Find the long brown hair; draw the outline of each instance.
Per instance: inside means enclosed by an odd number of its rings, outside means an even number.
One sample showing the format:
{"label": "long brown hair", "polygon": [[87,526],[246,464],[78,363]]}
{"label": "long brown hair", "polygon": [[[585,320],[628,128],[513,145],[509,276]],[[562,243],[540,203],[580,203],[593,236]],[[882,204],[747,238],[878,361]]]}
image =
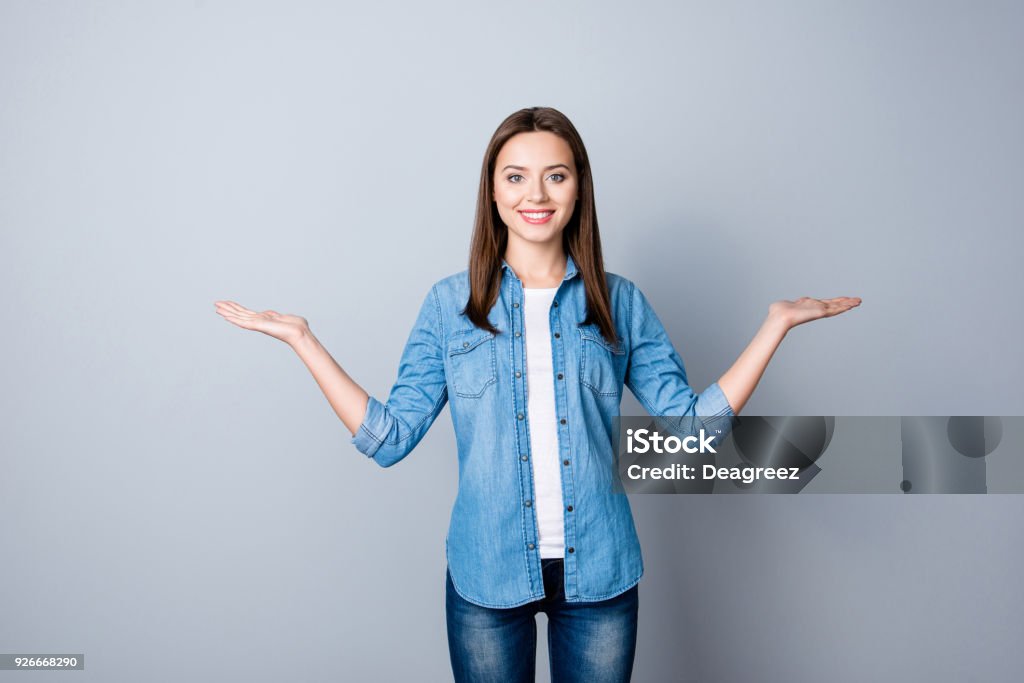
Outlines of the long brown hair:
{"label": "long brown hair", "polygon": [[516,134],[537,131],[546,131],[556,134],[567,142],[573,154],[578,176],[578,200],[574,211],[562,234],[563,248],[573,259],[585,285],[587,314],[581,325],[595,323],[608,343],[617,343],[603,261],[594,196],[591,168],[585,147],[575,127],[564,114],[550,107],[529,107],[511,114],[498,126],[487,147],[482,165],[474,229],[470,245],[469,266],[470,297],[463,311],[475,326],[497,334],[497,330],[486,317],[498,298],[501,276],[501,263],[507,243],[508,229],[501,219],[492,196],[496,158],[503,145]]}

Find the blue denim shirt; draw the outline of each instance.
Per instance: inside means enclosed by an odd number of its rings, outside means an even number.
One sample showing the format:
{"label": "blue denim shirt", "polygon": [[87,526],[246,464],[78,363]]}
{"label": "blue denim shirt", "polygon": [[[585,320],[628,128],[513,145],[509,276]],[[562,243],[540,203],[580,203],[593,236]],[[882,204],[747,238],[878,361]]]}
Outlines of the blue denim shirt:
{"label": "blue denim shirt", "polygon": [[[475,327],[461,312],[469,298],[468,269],[436,282],[426,296],[401,357],[397,379],[385,404],[370,396],[364,421],[350,442],[384,468],[399,462],[418,444],[448,400],[457,441],[459,485],[446,540],[446,556],[453,583],[461,597],[484,607],[508,608],[545,598],[535,510],[527,399],[522,281],[503,259],[500,294],[488,317],[499,331],[498,336]],[[606,343],[596,325],[578,326],[586,314],[585,287],[571,256],[567,256],[566,272],[549,311],[555,400],[564,511],[564,589],[567,602],[600,601],[617,595],[637,584],[644,571],[641,551],[627,496],[613,491],[614,425],[625,385],[651,415],[716,417],[734,414],[716,382],[699,395],[688,384],[684,366],[664,328],[640,289],[624,277],[606,272],[613,316],[619,347]]]}

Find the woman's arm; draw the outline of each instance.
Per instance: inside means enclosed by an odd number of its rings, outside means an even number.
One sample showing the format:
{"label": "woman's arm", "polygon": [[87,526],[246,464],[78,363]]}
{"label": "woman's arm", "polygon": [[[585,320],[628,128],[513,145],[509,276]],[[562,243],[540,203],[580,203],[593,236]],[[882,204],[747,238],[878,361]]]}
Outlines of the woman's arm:
{"label": "woman's arm", "polygon": [[769,308],[768,316],[753,339],[726,373],[721,376],[717,382],[735,414],[739,413],[752,394],[774,353],[789,330],[802,323],[821,318],[834,316],[861,304],[861,299],[857,297],[840,297],[822,300],[803,297],[795,301],[786,300],[773,303]]}
{"label": "woman's arm", "polygon": [[367,408],[369,394],[347,374],[308,329],[290,345],[312,374],[334,411],[354,437],[363,422]]}
{"label": "woman's arm", "polygon": [[311,373],[337,415],[354,436],[364,419],[369,397],[366,391],[351,378],[338,364],[310,330],[307,320],[300,316],[280,314],[274,311],[254,312],[232,301],[216,301],[216,312],[230,322],[245,329],[258,331],[285,342],[295,351]]}
{"label": "woman's arm", "polygon": [[448,400],[440,301],[433,286],[424,299],[400,360],[398,376],[385,403],[369,395],[349,377],[311,333],[305,319],[292,315],[281,315],[273,311],[253,312],[233,302],[217,302],[217,312],[235,325],[262,332],[286,342],[295,350],[311,372],[336,413],[353,435],[350,442],[361,452],[384,468],[394,465],[411,452],[427,432]]}

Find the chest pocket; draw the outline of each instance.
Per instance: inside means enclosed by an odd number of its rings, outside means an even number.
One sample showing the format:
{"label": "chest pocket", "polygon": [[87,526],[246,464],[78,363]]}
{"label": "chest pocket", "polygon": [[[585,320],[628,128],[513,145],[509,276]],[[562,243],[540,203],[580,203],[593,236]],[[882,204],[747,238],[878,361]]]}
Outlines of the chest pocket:
{"label": "chest pocket", "polygon": [[619,378],[619,368],[625,361],[624,342],[620,339],[617,347],[608,343],[601,334],[598,326],[591,325],[578,328],[580,335],[580,376],[582,383],[590,388],[594,393],[604,396],[619,396],[621,389]]}
{"label": "chest pocket", "polygon": [[468,398],[480,398],[488,387],[496,382],[496,355],[494,334],[484,330],[475,329],[469,331],[457,333],[449,340],[448,353],[451,372],[449,379],[450,387],[457,396]]}

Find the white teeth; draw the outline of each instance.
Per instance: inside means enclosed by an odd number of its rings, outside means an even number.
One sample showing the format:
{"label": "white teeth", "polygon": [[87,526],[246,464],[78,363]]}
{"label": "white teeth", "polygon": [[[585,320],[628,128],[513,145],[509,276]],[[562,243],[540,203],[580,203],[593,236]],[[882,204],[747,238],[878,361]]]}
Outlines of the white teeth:
{"label": "white teeth", "polygon": [[521,212],[523,216],[533,219],[541,219],[546,217],[552,214],[552,211],[545,212],[531,213],[525,212]]}

